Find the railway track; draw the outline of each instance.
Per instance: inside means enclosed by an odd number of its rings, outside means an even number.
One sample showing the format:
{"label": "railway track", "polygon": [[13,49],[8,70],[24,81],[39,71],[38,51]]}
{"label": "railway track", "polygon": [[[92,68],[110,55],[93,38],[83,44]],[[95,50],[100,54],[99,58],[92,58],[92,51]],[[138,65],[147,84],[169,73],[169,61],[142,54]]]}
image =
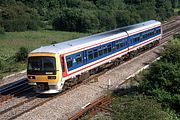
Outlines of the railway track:
{"label": "railway track", "polygon": [[93,79],[95,79],[105,73],[108,70],[104,70],[106,71],[103,71],[99,73],[92,76],[85,81],[82,82],[82,83],[75,85],[77,86],[72,86],[72,88],[66,89],[68,90],[62,92],[62,93],[54,95],[47,95],[35,94],[31,96],[33,97],[30,97],[26,100],[22,101],[19,103],[4,110],[0,111],[0,119],[3,120],[10,120],[14,119],[31,110],[34,109],[55,98],[63,95],[70,91],[71,91],[79,86],[80,86],[87,83]]}
{"label": "railway track", "polygon": [[[42,105],[47,102],[57,97],[61,96],[83,84],[85,84],[92,80],[97,78],[103,74],[106,73],[107,70],[105,70],[101,72],[92,76],[85,81],[84,81],[81,83],[59,94],[54,95],[50,96],[46,96],[38,94],[36,94],[32,92],[26,93],[30,95],[28,97],[26,100],[22,100],[22,101],[14,105],[2,110],[0,110],[0,119],[10,119],[8,120],[14,119],[31,110],[37,107]],[[103,97],[101,102],[101,99],[95,101],[95,103],[91,105],[92,107],[93,109],[98,108],[95,111],[91,109],[92,110],[87,109],[87,110],[80,111],[83,113],[83,111],[85,111],[85,113],[90,113],[90,116],[92,116],[97,113],[97,112],[102,110],[106,110],[106,107],[110,102],[109,98]],[[172,25],[173,29],[172,27],[173,30],[169,31],[165,29],[169,29],[170,24],[174,23],[174,21],[169,22],[171,23],[168,22],[164,25],[163,26],[164,28],[163,29],[167,31],[165,32],[164,33],[163,38],[164,42],[166,42],[165,38],[167,38],[173,34],[171,33],[174,33],[180,30],[180,27],[177,25]],[[10,87],[8,88],[13,90],[8,90],[10,91],[4,89],[0,89],[0,91],[2,90],[1,94],[2,93],[9,96],[10,95],[11,97],[11,95],[13,96],[8,99],[13,98],[14,95],[25,93],[21,91],[25,91],[27,90],[23,89],[27,85],[23,84],[18,91],[20,92],[16,92],[9,86]],[[92,113],[88,111],[90,111],[94,112]],[[14,86],[18,86],[17,84]],[[168,27],[165,26],[168,25]],[[91,108],[91,107],[87,107],[89,108]],[[124,84],[126,83],[121,83]],[[86,107],[84,108],[85,109],[86,109]],[[4,101],[6,101],[5,99]],[[101,104],[98,104],[99,103]]]}
{"label": "railway track", "polygon": [[[82,109],[78,112],[76,113],[67,120],[89,119],[95,116],[97,113],[102,112],[113,112],[107,107],[109,106],[111,102],[114,98],[109,96],[109,95],[105,96],[102,96],[98,98],[94,101],[92,103],[88,103],[86,106],[82,107]],[[164,29],[164,33],[162,37],[162,39],[160,43],[161,44],[162,44],[168,41],[168,38],[173,36],[176,33],[180,32],[180,23],[174,24],[174,22],[177,20],[172,20],[168,23],[166,23],[163,25]],[[122,82],[119,86],[119,88],[122,84],[123,85],[129,82],[133,76],[128,77],[124,82]],[[125,94],[124,90],[123,92],[122,90],[120,94]],[[140,73],[139,72],[135,73],[136,74]],[[179,17],[178,20],[180,21]],[[169,27],[170,25],[171,27],[171,28]],[[173,25],[170,24],[172,24],[173,22]],[[146,65],[145,68],[147,67]]]}
{"label": "railway track", "polygon": [[14,83],[10,84],[7,86],[0,88],[0,104],[4,103],[3,102],[8,100],[14,97],[15,96],[19,96],[17,95],[24,93],[22,92],[27,92],[28,90],[32,90],[32,87],[28,85],[27,79],[23,79]]}
{"label": "railway track", "polygon": [[[114,101],[115,97],[110,95],[113,93],[112,92],[109,92],[111,93],[105,96],[102,96],[98,98],[94,101],[92,103],[88,103],[88,104],[82,107],[80,111],[74,114],[74,115],[67,119],[70,120],[74,120],[85,119],[89,119],[93,117],[98,113],[100,112],[107,113],[114,112],[110,109],[110,105],[113,99]],[[134,74],[126,78],[127,79],[123,81],[123,82],[118,85],[118,88],[120,88],[120,90],[118,90],[118,95],[125,95],[125,94],[130,92],[130,90],[126,90],[126,87],[125,89],[121,86],[129,86],[130,83],[132,85],[130,86],[135,86],[132,78],[143,70],[148,68],[149,67],[149,63],[148,65],[144,66],[145,67],[139,70]],[[161,58],[160,57],[158,58],[157,59],[157,60]],[[155,59],[152,63],[156,61]],[[129,85],[126,85],[127,84]]]}

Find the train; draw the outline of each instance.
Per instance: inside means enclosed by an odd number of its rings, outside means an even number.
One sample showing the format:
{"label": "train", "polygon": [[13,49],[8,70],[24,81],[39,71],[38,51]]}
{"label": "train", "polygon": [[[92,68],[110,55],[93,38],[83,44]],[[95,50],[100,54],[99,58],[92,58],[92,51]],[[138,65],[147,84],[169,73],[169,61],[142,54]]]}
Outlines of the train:
{"label": "train", "polygon": [[144,22],[124,27],[119,28],[112,30],[84,37],[63,42],[46,46],[43,46],[34,50],[28,54],[27,76],[29,85],[31,85],[37,93],[45,94],[49,94],[58,93],[68,88],[68,87],[78,83],[88,78],[92,75],[112,65],[121,63],[125,59],[134,56],[144,50],[152,47],[158,45],[162,37],[162,29],[161,22],[154,20],[150,20]]}

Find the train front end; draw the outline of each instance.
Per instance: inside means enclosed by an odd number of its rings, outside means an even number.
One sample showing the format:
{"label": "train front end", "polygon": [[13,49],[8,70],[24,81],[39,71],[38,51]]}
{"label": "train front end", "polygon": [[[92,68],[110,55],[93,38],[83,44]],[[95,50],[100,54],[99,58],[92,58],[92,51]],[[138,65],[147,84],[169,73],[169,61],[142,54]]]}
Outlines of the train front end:
{"label": "train front end", "polygon": [[61,79],[59,67],[59,58],[57,54],[47,54],[36,53],[32,54],[29,54],[28,58],[27,75],[27,76],[29,83],[37,93],[45,94],[56,93],[60,92],[61,90]]}

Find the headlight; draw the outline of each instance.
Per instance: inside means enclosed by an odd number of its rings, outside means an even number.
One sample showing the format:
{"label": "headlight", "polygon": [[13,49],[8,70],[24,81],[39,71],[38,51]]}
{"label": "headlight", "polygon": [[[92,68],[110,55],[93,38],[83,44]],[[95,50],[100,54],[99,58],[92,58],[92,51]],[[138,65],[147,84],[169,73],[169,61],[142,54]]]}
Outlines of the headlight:
{"label": "headlight", "polygon": [[35,76],[28,76],[28,79],[35,79]]}

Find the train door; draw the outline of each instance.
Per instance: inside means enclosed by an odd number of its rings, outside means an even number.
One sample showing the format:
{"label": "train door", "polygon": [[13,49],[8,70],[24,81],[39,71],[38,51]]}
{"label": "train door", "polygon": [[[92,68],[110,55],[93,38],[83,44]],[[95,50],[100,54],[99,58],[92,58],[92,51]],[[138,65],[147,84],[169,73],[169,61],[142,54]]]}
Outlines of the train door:
{"label": "train door", "polygon": [[62,75],[64,78],[67,74],[65,65],[64,56],[62,55],[60,55],[61,67],[62,71]]}

